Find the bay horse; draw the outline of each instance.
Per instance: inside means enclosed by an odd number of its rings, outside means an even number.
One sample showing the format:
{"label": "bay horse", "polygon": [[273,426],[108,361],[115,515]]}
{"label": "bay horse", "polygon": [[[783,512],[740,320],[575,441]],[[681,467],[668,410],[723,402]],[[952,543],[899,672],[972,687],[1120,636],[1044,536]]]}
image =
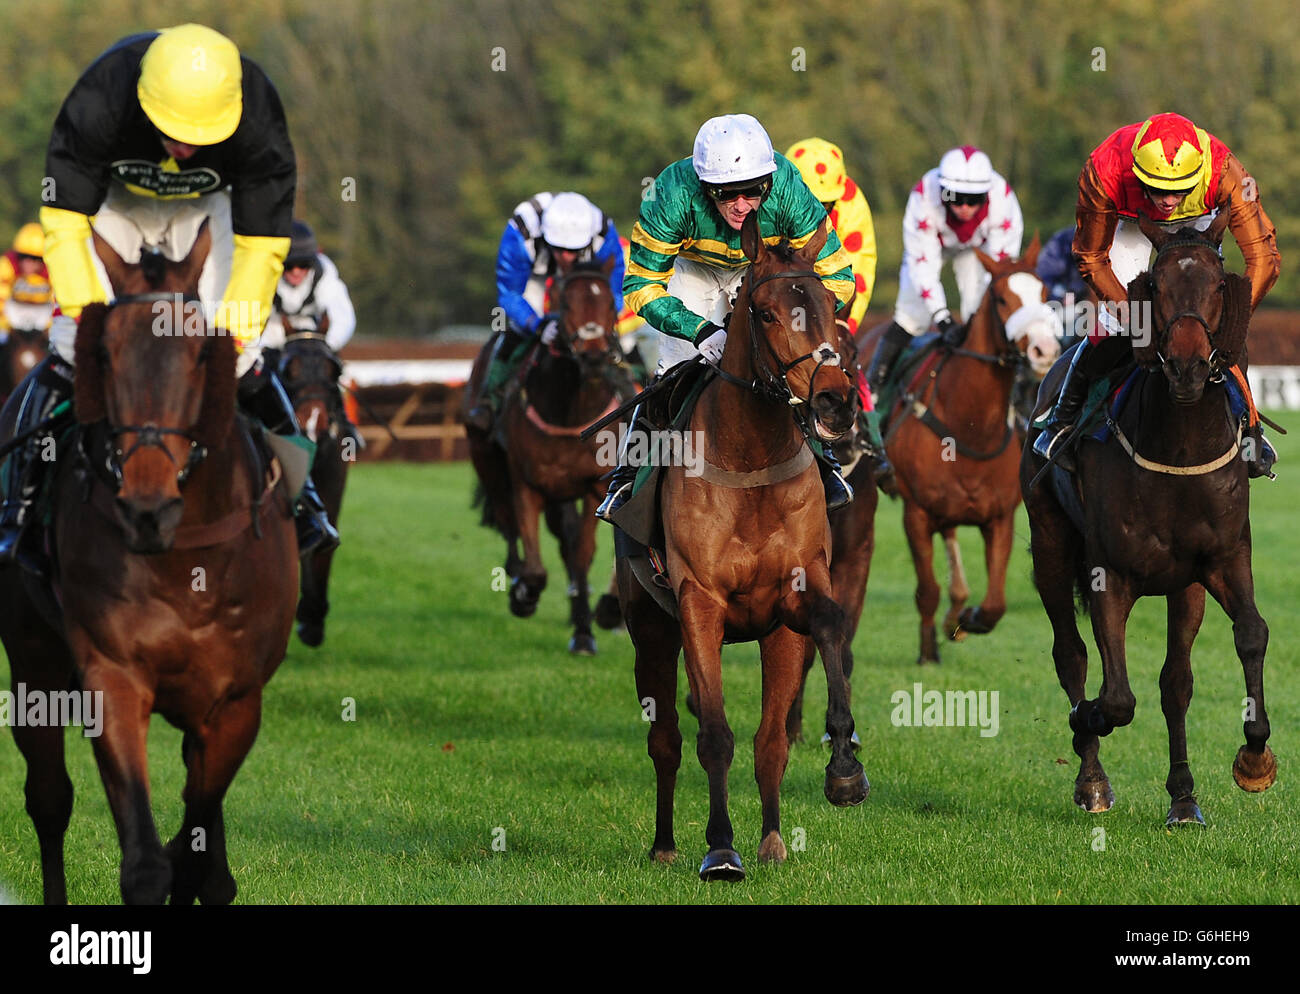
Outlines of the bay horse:
{"label": "bay horse", "polygon": [[741,230],[741,247],[751,264],[737,294],[719,374],[704,390],[688,422],[693,439],[703,438],[703,475],[690,475],[680,463],[663,469],[660,494],[668,579],[681,619],[669,615],[634,577],[629,559],[618,560],[620,602],[635,649],[636,690],[643,707],[653,705],[647,742],[657,778],[656,827],[650,858],[665,863],[676,859],[672,809],[682,741],[676,704],[678,654],[684,650],[688,686],[699,713],[697,754],[709,780],[708,852],[698,872],[703,880],[743,880],[745,871],[734,844],[726,784],[735,744],[723,707],[721,649],[722,641],[759,640],[763,675],[762,716],[755,738],[755,773],[763,809],[759,862],[783,861],[788,853],[780,834],[779,793],[789,751],[786,722],[801,680],[806,638],[811,635],[820,651],[827,676],[832,753],[823,790],[833,805],[852,806],[865,800],[870,786],[850,744],[854,729],[844,671],[851,652],[844,610],[834,601],[830,572],[831,541],[823,488],[804,430],[828,442],[848,431],[855,415],[850,399],[854,387],[835,350],[834,298],[812,268],[828,234],[823,227],[798,251],[785,242],[769,249],[760,236],[756,214],[748,215]]}
{"label": "bay horse", "polygon": [[[286,327],[286,338],[280,365],[281,379],[293,405],[298,422],[316,447],[311,475],[331,523],[337,528],[350,463],[357,458],[356,441],[350,434],[339,388],[342,363],[327,342],[323,331],[307,332]],[[316,551],[302,564],[300,597],[296,613],[298,636],[303,643],[314,648],[322,644],[329,605],[328,588],[335,547]]]}
{"label": "bay horse", "polygon": [[[1235,362],[1244,365],[1252,286],[1245,277],[1225,272],[1218,248],[1230,215],[1223,210],[1205,233],[1166,232],[1143,217],[1138,224],[1157,252],[1150,270],[1129,285],[1130,306],[1150,306],[1154,340],[1131,351],[1143,370],[1105,445],[1085,438],[1077,451],[1077,477],[1060,481],[1082,504],[1080,521],[1067,512],[1049,478],[1031,486],[1042,465],[1027,444],[1021,462],[1021,480],[1030,522],[1034,580],[1053,628],[1053,655],[1057,676],[1068,697],[1074,750],[1081,760],[1073,801],[1091,813],[1110,809],[1115,796],[1098,756],[1100,737],[1133,721],[1136,703],[1126,675],[1125,626],[1134,602],[1145,595],[1167,598],[1167,651],[1159,682],[1169,738],[1170,766],[1166,784],[1171,802],[1166,824],[1203,823],[1187,758],[1185,719],[1192,692],[1191,648],[1203,618],[1207,589],[1232,620],[1235,647],[1244,671],[1247,705],[1243,715],[1245,740],[1232,765],[1233,778],[1244,791],[1261,792],[1274,782],[1278,764],[1267,742],[1270,732],[1263,691],[1263,670],[1269,630],[1256,606],[1253,583],[1248,470],[1241,444],[1242,423],[1229,412],[1224,378]],[[1098,698],[1086,699],[1087,651],[1074,618],[1074,590],[1090,614],[1104,674]],[[1047,410],[1063,375],[1066,356],[1043,385],[1037,410]]]}
{"label": "bay horse", "polygon": [[[1059,354],[1059,321],[1046,304],[1047,290],[1034,271],[1040,244],[1036,235],[1021,259],[997,261],[976,248],[976,256],[992,277],[980,305],[970,320],[963,347],[950,350],[941,345],[932,363],[922,367],[921,384],[899,400],[886,428],[886,448],[904,504],[903,523],[918,581],[914,598],[921,618],[918,664],[940,662],[935,622],[940,593],[933,571],[933,534],[942,533],[950,564],[950,607],[942,626],[949,640],[991,632],[1006,611],[1005,584],[1013,537],[1014,516],[1021,499],[1017,476],[1019,441],[1007,417],[1018,368],[1027,363],[1043,374]],[[963,525],[977,525],[984,541],[988,588],[978,607],[965,607],[969,592],[954,529]],[[874,350],[883,328],[867,335],[863,351]]]}
{"label": "bay horse", "polygon": [[[583,429],[618,406],[635,389],[623,370],[623,352],[617,336],[614,297],[608,281],[613,259],[603,264],[579,263],[550,291],[559,304],[560,330],[553,348],[537,345],[526,361],[522,388],[507,396],[491,436],[468,424],[466,429],[483,507],[482,523],[499,531],[507,542],[506,576],[510,577],[509,608],[518,617],[530,617],[535,611],[548,576],[540,554],[539,519],[544,515],[549,529],[557,536],[569,579],[571,637],[568,648],[573,654],[594,655],[598,649],[592,630],[588,575],[595,550],[595,508],[603,498],[616,452],[598,436],[587,442],[578,438]],[[478,393],[492,349],[490,341],[476,359],[465,395],[467,404]],[[617,436],[617,424],[606,431]]]}
{"label": "bay horse", "polygon": [[[205,223],[188,258],[175,264],[147,255],[145,265],[128,265],[95,233],[93,242],[117,296],[113,306],[89,305],[82,313],[76,343],[75,413],[81,426],[52,471],[53,587],[57,608],[43,587],[19,568],[0,569],[0,629],[15,685],[46,696],[76,688],[101,698],[102,729],[92,742],[122,850],[120,886],[125,903],[230,903],[237,892],[226,858],[222,800],[258,732],[263,688],[286,654],[297,584],[297,550],[288,492],[278,472],[266,480],[249,430],[235,414],[235,347],[232,337],[207,333],[195,292],[211,240]],[[45,902],[67,903],[62,841],[71,815],[73,789],[64,761],[64,727],[27,725],[12,730],[27,764],[26,800],[39,840]],[[183,730],[183,758],[188,772],[181,829],[166,847],[161,845],[151,810],[146,741],[151,712]],[[0,414],[0,438],[12,436],[18,396]],[[162,320],[175,334],[155,333]]]}
{"label": "bay horse", "polygon": [[13,390],[45,356],[48,350],[48,340],[46,331],[40,328],[11,328],[6,342],[0,346],[0,405],[5,401]]}

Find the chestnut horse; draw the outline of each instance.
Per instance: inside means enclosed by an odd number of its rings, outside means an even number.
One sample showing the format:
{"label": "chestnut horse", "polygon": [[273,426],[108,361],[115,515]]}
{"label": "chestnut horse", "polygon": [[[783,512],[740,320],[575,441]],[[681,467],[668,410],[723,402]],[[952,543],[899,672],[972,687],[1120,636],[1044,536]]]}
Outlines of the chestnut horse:
{"label": "chestnut horse", "polygon": [[[518,617],[532,616],[548,579],[540,553],[539,519],[544,512],[548,527],[558,538],[568,574],[572,654],[595,655],[598,646],[592,633],[588,575],[595,550],[595,508],[603,498],[616,453],[602,435],[617,436],[617,424],[587,442],[578,438],[582,430],[612,410],[635,390],[623,367],[623,352],[617,336],[614,298],[607,279],[614,260],[603,265],[578,263],[550,292],[559,301],[560,331],[553,348],[539,346],[529,356],[523,387],[505,400],[492,437],[469,425],[466,430],[483,506],[482,523],[499,531],[507,541],[506,575],[510,577],[509,608]],[[491,341],[476,358],[465,399],[477,396],[491,353]],[[521,560],[517,545],[522,538],[524,554]]]}
{"label": "chestnut horse", "polygon": [[785,724],[800,684],[807,635],[815,640],[826,670],[832,750],[825,781],[826,798],[840,807],[864,801],[870,786],[850,744],[853,729],[845,671],[851,653],[846,615],[833,598],[830,571],[831,541],[823,488],[804,431],[832,441],[853,424],[852,383],[835,349],[834,299],[812,268],[828,234],[823,227],[798,251],[784,243],[769,249],[760,236],[756,214],[750,214],[743,225],[740,244],[751,265],[737,295],[718,377],[704,390],[689,422],[692,438],[704,438],[703,475],[691,476],[682,464],[665,467],[660,483],[668,578],[681,618],[672,618],[636,580],[627,559],[618,560],[620,600],[634,647],[637,696],[652,708],[648,742],[657,777],[656,829],[650,858],[669,863],[677,856],[672,817],[682,741],[676,704],[678,654],[684,649],[687,680],[700,717],[696,752],[709,780],[708,852],[699,871],[703,880],[739,880],[746,872],[734,848],[726,782],[735,744],[723,707],[720,648],[724,640],[759,640],[762,663],[762,717],[755,738],[755,768],[763,812],[759,861],[782,861],[788,855],[780,833],[779,793],[789,749]]}
{"label": "chestnut horse", "polygon": [[[1027,444],[1021,462],[1021,480],[1030,521],[1034,579],[1053,628],[1053,656],[1058,678],[1070,701],[1074,749],[1081,760],[1073,801],[1091,813],[1109,810],[1115,797],[1098,757],[1099,737],[1133,721],[1136,703],[1128,682],[1125,651],[1126,620],[1138,597],[1163,595],[1167,601],[1167,651],[1159,682],[1169,738],[1170,765],[1166,785],[1171,801],[1166,823],[1203,823],[1187,758],[1185,719],[1192,693],[1191,648],[1203,618],[1207,589],[1232,620],[1235,647],[1244,671],[1247,706],[1243,715],[1245,740],[1232,765],[1233,778],[1243,790],[1259,793],[1275,782],[1277,763],[1267,743],[1270,732],[1263,691],[1263,670],[1269,630],[1255,605],[1247,464],[1240,458],[1242,425],[1228,410],[1224,377],[1234,364],[1245,360],[1252,287],[1245,277],[1225,273],[1218,247],[1230,215],[1224,210],[1204,235],[1185,230],[1169,234],[1142,217],[1139,226],[1158,252],[1149,273],[1140,274],[1128,288],[1131,306],[1151,306],[1152,342],[1133,349],[1134,359],[1145,368],[1106,444],[1082,440],[1076,477],[1030,485],[1042,466]],[[1086,699],[1087,651],[1075,621],[1073,592],[1090,611],[1103,674],[1098,698]],[[1064,370],[1064,358],[1040,391],[1038,410],[1049,407]],[[1072,489],[1082,506],[1081,522],[1066,512],[1053,483]]]}
{"label": "chestnut horse", "polygon": [[[211,240],[205,224],[187,260],[129,266],[96,234],[93,241],[117,296],[113,306],[90,305],[82,313],[76,344],[75,410],[81,428],[53,471],[53,581],[62,616],[50,618],[40,608],[50,600],[21,569],[0,570],[0,628],[15,687],[48,695],[76,688],[101,697],[102,728],[92,743],[121,844],[121,894],[126,903],[230,903],[237,889],[227,863],[222,801],[259,728],[263,687],[286,654],[297,582],[297,553],[289,496],[277,472],[266,482],[251,435],[235,415],[235,351],[233,338],[205,333],[195,291]],[[67,902],[62,840],[72,812],[72,786],[64,762],[64,727],[27,725],[12,730],[27,764],[26,799],[40,845],[45,902]],[[188,772],[181,828],[166,848],[160,843],[151,808],[145,739],[153,711],[184,732],[183,757]],[[0,437],[12,436],[17,401],[0,415]],[[157,334],[163,320],[176,334]]]}
{"label": "chestnut horse", "polygon": [[[327,343],[323,333],[303,332],[286,328],[286,339],[280,366],[281,377],[303,431],[316,446],[311,475],[331,523],[337,528],[350,463],[357,458],[356,441],[349,433],[338,384],[342,369],[341,361]],[[304,644],[315,648],[323,642],[326,616],[329,608],[328,587],[335,547],[314,552],[302,565],[300,597],[296,613],[298,636]]]}
{"label": "chestnut horse", "polygon": [[[886,447],[904,503],[903,523],[918,579],[915,597],[921,619],[918,664],[940,662],[934,617],[941,595],[933,571],[933,534],[942,533],[950,563],[950,608],[944,620],[944,633],[951,640],[991,632],[1006,611],[1005,580],[1012,543],[1014,516],[1021,499],[1017,476],[1020,443],[1007,419],[1018,368],[1028,362],[1042,375],[1059,354],[1059,321],[1045,303],[1048,292],[1034,271],[1040,244],[1036,236],[1020,260],[997,261],[978,250],[974,251],[992,278],[960,349],[939,348],[938,359],[914,394],[903,397],[886,426]],[[976,608],[964,607],[969,592],[954,531],[960,525],[978,525],[984,541],[988,586],[983,602]],[[875,328],[867,337],[863,351],[873,351],[880,332]]]}

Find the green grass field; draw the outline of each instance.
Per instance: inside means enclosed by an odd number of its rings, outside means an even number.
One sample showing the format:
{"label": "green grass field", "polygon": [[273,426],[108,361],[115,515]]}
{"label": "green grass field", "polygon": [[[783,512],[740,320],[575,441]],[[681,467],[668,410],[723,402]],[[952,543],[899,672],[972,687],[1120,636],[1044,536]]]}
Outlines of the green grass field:
{"label": "green grass field", "polygon": [[[751,744],[759,713],[758,653],[755,645],[729,647],[723,659],[728,715],[738,742],[731,777],[731,812],[749,879],[741,885],[703,885],[695,874],[704,850],[707,786],[693,749],[695,722],[683,711],[686,740],[677,796],[678,862],[670,867],[650,864],[654,783],[626,634],[601,632],[599,657],[574,659],[567,652],[565,584],[553,541],[546,547],[551,583],[534,619],[514,619],[491,581],[504,546],[469,510],[469,465],[362,465],[352,470],[326,645],[313,651],[295,641],[268,690],[261,734],[226,800],[230,861],[244,903],[1042,903],[1295,903],[1300,901],[1300,836],[1295,783],[1300,755],[1300,670],[1293,633],[1300,589],[1294,509],[1300,502],[1300,444],[1281,438],[1281,480],[1254,484],[1255,572],[1261,610],[1272,629],[1265,680],[1279,782],[1263,795],[1246,795],[1233,784],[1229,767],[1241,740],[1243,680],[1226,617],[1211,603],[1194,655],[1196,689],[1187,724],[1190,759],[1208,828],[1165,829],[1167,742],[1157,683],[1164,652],[1164,603],[1139,603],[1129,627],[1129,672],[1139,702],[1135,722],[1103,740],[1101,755],[1118,798],[1111,813],[1088,816],[1070,802],[1077,765],[1050,656],[1050,629],[1029,580],[1028,530],[1022,509],[1011,567],[1008,615],[992,635],[945,646],[943,666],[918,669],[912,574],[896,503],[884,502],[877,518],[878,549],[855,650],[854,711],[873,792],[858,809],[835,810],[821,796],[825,753],[814,743],[793,750],[783,789],[783,830],[792,858],[780,867],[757,864],[759,809]],[[71,730],[68,760],[77,798],[66,842],[70,900],[80,903],[118,902],[119,850],[89,743]],[[0,749],[0,889],[19,902],[40,901],[38,846],[22,800],[23,764],[8,732]],[[889,697],[919,680],[927,689],[999,691],[1000,733],[982,738],[974,728],[894,728]],[[156,718],[149,747],[155,812],[164,840],[177,829],[183,776],[179,733]],[[983,593],[979,534],[968,530],[962,544],[976,600]],[[808,729],[819,730],[826,685],[817,669],[809,685]],[[611,538],[603,525],[594,585],[608,578]],[[1091,662],[1090,695],[1100,684],[1098,660],[1084,621]],[[356,701],[356,721],[342,721],[344,697]]]}

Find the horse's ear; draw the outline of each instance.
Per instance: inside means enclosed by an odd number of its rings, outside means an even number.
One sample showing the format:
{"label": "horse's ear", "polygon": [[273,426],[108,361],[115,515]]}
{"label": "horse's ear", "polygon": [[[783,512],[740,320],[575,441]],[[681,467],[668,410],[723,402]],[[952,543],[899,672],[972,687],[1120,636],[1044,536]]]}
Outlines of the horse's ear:
{"label": "horse's ear", "polygon": [[978,248],[973,249],[978,259],[983,266],[991,275],[995,275],[999,266],[998,262]]}
{"label": "horse's ear", "polygon": [[1213,340],[1213,346],[1219,352],[1224,364],[1228,366],[1237,364],[1245,348],[1251,315],[1252,284],[1246,277],[1233,273],[1226,273],[1225,278],[1223,306],[1219,326]]}
{"label": "horse's ear", "polygon": [[829,218],[816,228],[809,239],[801,249],[797,250],[797,254],[811,267],[815,266],[816,261],[829,238],[830,229]]}
{"label": "horse's ear", "polygon": [[235,402],[238,380],[236,376],[236,349],[234,337],[226,333],[214,334],[207,340],[211,347],[206,363],[203,397],[198,418],[193,426],[192,435],[199,444],[209,448],[219,447],[228,437],[234,422]]}
{"label": "horse's ear", "polygon": [[1037,261],[1041,250],[1041,244],[1039,232],[1036,230],[1028,248],[1022,255],[1019,261],[1023,264],[1031,268],[1036,268]]}
{"label": "horse's ear", "polygon": [[74,410],[78,423],[91,424],[107,417],[103,365],[99,355],[107,312],[106,304],[92,303],[83,307],[78,323],[74,346],[75,377],[74,382]]}
{"label": "horse's ear", "polygon": [[103,264],[115,296],[124,296],[127,292],[127,285],[130,268],[106,240],[92,227],[92,243],[96,253]]}
{"label": "horse's ear", "polygon": [[1226,210],[1220,210],[1205,233],[1208,238],[1212,241],[1214,245],[1220,246],[1229,224],[1230,220],[1230,211]]}
{"label": "horse's ear", "polygon": [[1169,241],[1172,235],[1157,224],[1144,212],[1139,212],[1138,217],[1139,228],[1157,252]]}
{"label": "horse's ear", "polygon": [[764,249],[759,227],[757,211],[752,211],[744,220],[741,231],[741,247],[744,254],[751,264],[756,262],[763,253]]}
{"label": "horse's ear", "polygon": [[205,218],[200,226],[193,245],[187,257],[173,266],[173,271],[185,289],[197,289],[199,278],[211,248],[211,233],[209,227],[209,219]]}
{"label": "horse's ear", "polygon": [[[1154,282],[1150,272],[1144,272],[1137,275],[1130,283],[1127,289],[1129,314],[1128,321],[1130,332],[1140,323],[1150,332],[1154,332]],[[1138,344],[1142,336],[1133,335],[1133,352],[1135,360],[1140,366],[1151,367],[1160,365],[1158,344],[1153,333],[1149,333],[1144,344]]]}

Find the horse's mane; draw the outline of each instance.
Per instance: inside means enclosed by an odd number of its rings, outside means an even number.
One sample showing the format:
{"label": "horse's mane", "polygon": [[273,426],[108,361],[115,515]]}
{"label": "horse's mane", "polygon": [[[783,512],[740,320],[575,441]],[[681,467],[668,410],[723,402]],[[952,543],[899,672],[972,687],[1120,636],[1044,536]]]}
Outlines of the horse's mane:
{"label": "horse's mane", "polygon": [[[208,330],[204,346],[207,351],[203,398],[198,417],[190,432],[199,444],[209,448],[217,447],[227,439],[233,424],[237,383],[235,375],[236,353],[234,338],[223,330],[219,333]],[[96,302],[83,308],[74,345],[75,378],[74,385],[74,409],[78,423],[87,425],[107,418],[104,376],[101,347],[109,307]]]}

